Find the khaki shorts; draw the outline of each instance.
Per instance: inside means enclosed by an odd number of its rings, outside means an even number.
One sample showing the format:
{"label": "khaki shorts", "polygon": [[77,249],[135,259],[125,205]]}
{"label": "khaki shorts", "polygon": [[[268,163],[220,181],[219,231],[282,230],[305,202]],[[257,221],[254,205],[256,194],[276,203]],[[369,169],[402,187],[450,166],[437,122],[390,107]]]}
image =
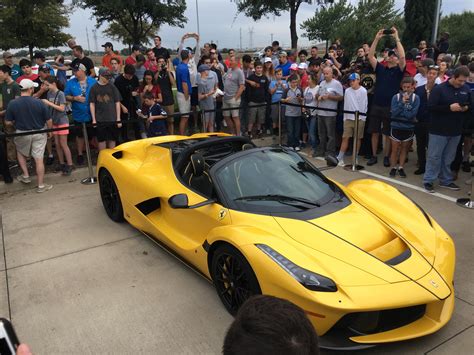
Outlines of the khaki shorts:
{"label": "khaki shorts", "polygon": [[[345,138],[354,137],[355,120],[344,120],[343,131],[343,137]],[[364,134],[365,121],[361,120],[359,120],[358,134],[358,138],[361,139],[363,138]]]}
{"label": "khaki shorts", "polygon": [[[17,151],[25,157],[31,156],[36,159],[40,159],[44,157],[44,153],[47,141],[47,133],[41,133],[39,134],[28,135],[22,136],[18,136],[14,138],[14,142],[16,146]],[[16,130],[16,133],[28,132],[24,131]]]}
{"label": "khaki shorts", "polygon": [[[177,92],[176,96],[177,98],[179,111],[181,114],[185,114],[190,112],[191,110],[191,101],[190,96],[188,96],[188,100],[186,100],[184,94],[180,92]],[[181,116],[184,117],[188,117],[186,116]]]}
{"label": "khaki shorts", "polygon": [[227,111],[223,111],[223,116],[226,117],[232,116],[233,117],[239,117],[239,111],[241,110],[237,109],[240,107],[241,99],[236,100],[235,98],[231,98],[231,99],[223,101],[223,105],[222,107],[223,109],[227,109],[238,108],[236,109]]}
{"label": "khaki shorts", "polygon": [[265,122],[266,110],[266,106],[255,107],[251,107],[251,106],[256,105],[261,105],[261,103],[259,103],[249,102],[248,115],[248,122],[251,124],[261,124]]}

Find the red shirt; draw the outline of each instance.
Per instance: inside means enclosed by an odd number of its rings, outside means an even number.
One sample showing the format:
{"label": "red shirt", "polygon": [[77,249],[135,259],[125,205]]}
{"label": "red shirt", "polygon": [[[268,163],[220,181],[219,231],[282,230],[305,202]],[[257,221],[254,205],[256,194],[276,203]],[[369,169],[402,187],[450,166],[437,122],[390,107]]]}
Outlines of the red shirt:
{"label": "red shirt", "polygon": [[148,60],[147,60],[144,65],[147,70],[150,70],[155,73],[158,71],[158,65],[156,59],[153,63]]}
{"label": "red shirt", "polygon": [[130,56],[126,58],[125,63],[126,64],[130,64],[135,65],[137,62],[135,58],[131,56]]}
{"label": "red shirt", "polygon": [[305,74],[301,75],[300,86],[302,90],[309,86],[309,77],[307,73],[303,73]]}
{"label": "red shirt", "polygon": [[406,76],[410,76],[413,77],[416,75],[417,71],[416,65],[415,64],[413,60],[406,60],[406,64],[405,71]]}
{"label": "red shirt", "polygon": [[29,76],[25,75],[26,74],[22,75],[16,79],[16,82],[18,83],[22,82],[20,81],[24,79],[29,79],[33,81],[37,79],[38,77],[38,75],[33,73]]}
{"label": "red shirt", "polygon": [[[148,91],[152,93],[155,98],[156,99],[157,99],[159,94],[161,94],[161,91],[159,86],[157,85],[153,85],[153,87],[151,91]],[[140,94],[144,92],[144,86],[140,86],[139,90],[138,91]]]}
{"label": "red shirt", "polygon": [[117,58],[119,62],[120,66],[122,63],[122,59],[120,56],[120,55],[114,53],[112,54],[107,54],[103,56],[102,61],[102,66],[105,67],[110,68],[108,69],[112,70],[112,68],[110,64],[110,60],[113,58]]}

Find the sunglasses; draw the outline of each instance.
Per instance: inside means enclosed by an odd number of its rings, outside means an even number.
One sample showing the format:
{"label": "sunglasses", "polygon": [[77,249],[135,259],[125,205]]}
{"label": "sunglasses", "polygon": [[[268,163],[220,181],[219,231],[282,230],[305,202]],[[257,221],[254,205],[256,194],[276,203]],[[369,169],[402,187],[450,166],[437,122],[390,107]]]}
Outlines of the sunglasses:
{"label": "sunglasses", "polygon": [[431,65],[427,68],[431,69],[435,69],[438,70],[439,68],[439,66],[437,65]]}

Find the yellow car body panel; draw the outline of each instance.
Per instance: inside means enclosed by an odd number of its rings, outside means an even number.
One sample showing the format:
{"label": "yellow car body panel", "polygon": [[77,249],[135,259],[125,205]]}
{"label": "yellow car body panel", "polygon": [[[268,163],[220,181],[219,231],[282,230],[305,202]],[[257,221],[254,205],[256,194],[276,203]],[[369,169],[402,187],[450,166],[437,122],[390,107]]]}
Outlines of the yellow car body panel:
{"label": "yellow car body panel", "polygon": [[[172,150],[165,144],[190,139],[205,139],[211,135],[201,134],[189,137],[173,136],[145,139],[124,144],[101,152],[97,164],[98,173],[105,169],[112,175],[119,192],[125,218],[131,225],[156,239],[181,257],[211,280],[209,265],[214,246],[225,243],[231,245],[245,257],[257,277],[262,293],[273,295],[290,300],[305,310],[320,336],[324,336],[343,318],[353,313],[382,311],[423,305],[427,308],[423,315],[411,323],[387,331],[350,337],[354,344],[375,344],[410,339],[435,332],[450,320],[454,307],[454,291],[453,284],[455,256],[454,242],[437,223],[409,199],[387,184],[373,180],[358,180],[343,186],[335,182],[351,202],[348,206],[333,213],[309,220],[304,220],[233,210],[217,202],[193,209],[173,209],[167,201],[176,194],[187,194],[190,205],[205,202],[206,198],[189,187],[177,175],[173,167]],[[307,289],[257,246],[266,245],[300,267],[333,280],[337,286],[337,292],[318,292]],[[145,215],[139,206],[142,202],[155,199],[159,207]],[[401,262],[390,263],[402,254],[408,256]],[[213,134],[213,137],[228,137],[224,134]]]}

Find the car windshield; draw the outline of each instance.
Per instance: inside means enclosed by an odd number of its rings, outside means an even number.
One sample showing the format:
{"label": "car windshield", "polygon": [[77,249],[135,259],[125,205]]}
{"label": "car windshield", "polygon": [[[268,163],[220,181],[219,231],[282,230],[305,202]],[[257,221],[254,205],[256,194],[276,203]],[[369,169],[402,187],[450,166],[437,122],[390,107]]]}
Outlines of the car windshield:
{"label": "car windshield", "polygon": [[294,211],[317,208],[331,200],[334,196],[336,187],[330,183],[312,166],[297,153],[278,148],[272,149],[256,150],[238,158],[230,161],[224,166],[219,168],[214,174],[217,182],[230,205],[240,210],[258,210],[272,212]]}

